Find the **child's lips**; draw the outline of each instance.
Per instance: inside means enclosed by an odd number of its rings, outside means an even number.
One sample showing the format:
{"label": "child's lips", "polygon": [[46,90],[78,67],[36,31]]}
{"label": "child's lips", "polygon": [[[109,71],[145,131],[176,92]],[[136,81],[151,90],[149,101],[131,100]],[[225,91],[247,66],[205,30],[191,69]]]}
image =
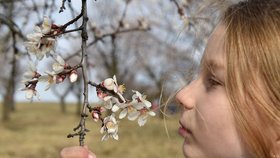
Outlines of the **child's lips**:
{"label": "child's lips", "polygon": [[193,133],[180,122],[182,121],[179,121],[180,126],[178,130],[178,132],[181,136],[185,138],[186,136],[187,138],[187,136],[192,134]]}

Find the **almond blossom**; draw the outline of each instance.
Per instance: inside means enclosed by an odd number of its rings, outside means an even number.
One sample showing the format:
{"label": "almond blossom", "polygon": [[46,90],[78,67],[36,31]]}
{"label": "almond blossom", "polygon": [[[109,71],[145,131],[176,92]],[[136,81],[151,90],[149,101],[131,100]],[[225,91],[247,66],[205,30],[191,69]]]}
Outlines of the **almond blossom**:
{"label": "almond blossom", "polygon": [[50,88],[53,84],[57,84],[63,82],[65,80],[66,76],[67,75],[60,75],[58,74],[64,70],[65,62],[61,56],[57,55],[53,55],[54,60],[55,58],[55,62],[52,66],[53,71],[45,71],[45,72],[47,75],[42,76],[42,81],[47,82],[47,85],[45,89],[46,90],[50,89]]}
{"label": "almond blossom", "polygon": [[131,102],[126,104],[120,105],[120,108],[122,108],[122,110],[119,115],[119,119],[122,119],[126,117],[127,115],[128,120],[132,120],[131,121],[138,119],[137,118],[140,114],[139,109],[140,111],[143,107],[144,109],[143,104],[137,104],[139,103],[135,100],[131,101]]}
{"label": "almond blossom", "polygon": [[45,82],[47,82],[47,87],[46,85],[45,91],[49,90],[50,88],[53,84],[57,84],[61,83],[65,80],[66,76],[67,75],[59,75],[55,72],[53,71],[49,72],[51,71],[47,71],[44,73],[48,74],[41,77],[42,78],[41,80]]}
{"label": "almond blossom", "polygon": [[118,129],[118,124],[116,119],[113,113],[112,115],[105,117],[103,121],[103,124],[100,131],[103,135],[104,132],[105,134],[102,138],[101,140],[104,141],[109,139],[107,138],[111,138],[110,137],[116,140],[120,139],[119,138],[118,133],[117,135]]}
{"label": "almond blossom", "polygon": [[118,104],[120,104],[118,100],[119,99],[112,96],[107,96],[103,98],[104,103],[103,103],[105,108],[108,109],[112,109],[113,113],[114,112],[112,108]]}
{"label": "almond blossom", "polygon": [[60,56],[58,55],[53,55],[53,57],[55,61],[52,66],[53,71],[48,71],[44,72],[48,75],[43,76],[41,80],[47,82],[47,86],[46,86],[45,90],[47,90],[54,84],[58,84],[64,81],[67,76],[69,75],[70,81],[71,83],[76,81],[78,77],[76,69],[69,72],[65,72],[65,70],[67,70],[71,69],[71,67],[65,63],[64,59]]}
{"label": "almond blossom", "polygon": [[52,27],[52,25],[50,19],[47,17],[45,17],[41,26],[35,26],[34,28],[34,32],[30,34],[27,35],[27,37],[28,41],[24,43],[29,53],[34,54],[38,60],[42,60],[45,55],[50,55],[50,53],[53,49],[54,51],[55,44],[56,42],[55,37],[47,36],[45,35],[50,35]]}
{"label": "almond blossom", "polygon": [[154,116],[157,114],[155,112],[151,111],[148,109],[143,109],[140,111],[140,115],[138,119],[138,125],[140,126],[144,126],[147,121],[147,120],[149,116]]}
{"label": "almond blossom", "polygon": [[25,98],[32,101],[33,100],[33,96],[40,96],[37,93],[36,88],[37,82],[38,84],[39,79],[41,76],[37,71],[37,70],[35,66],[31,61],[29,64],[29,70],[25,72],[23,76],[23,81],[21,82],[24,82],[25,86],[25,87],[20,89],[21,91],[25,91]]}
{"label": "almond blossom", "polygon": [[25,98],[28,100],[33,101],[33,97],[36,96],[38,97],[38,101],[39,100],[39,96],[35,88],[25,87],[27,88],[22,88],[21,91],[25,91]]}
{"label": "almond blossom", "polygon": [[146,95],[142,95],[140,92],[133,90],[134,94],[135,93],[132,97],[133,100],[137,100],[139,104],[140,103],[145,104],[143,105],[147,108],[150,108],[152,106],[151,101],[150,103],[147,99],[146,101]]}
{"label": "almond blossom", "polygon": [[[121,102],[123,103],[127,102],[126,101],[123,96],[124,95],[122,95],[125,90],[125,89],[124,85],[120,85],[120,87],[117,82],[116,76],[114,74],[113,78],[108,78],[103,81],[100,85],[105,88],[109,91],[113,91],[120,99]],[[102,96],[101,94],[100,96]]]}
{"label": "almond blossom", "polygon": [[64,60],[61,56],[57,55],[53,55],[54,60],[56,61],[52,66],[53,71],[58,74],[58,73],[62,72],[67,65],[66,64]]}
{"label": "almond blossom", "polygon": [[151,111],[150,108],[147,108],[146,105],[141,102],[137,101],[138,100],[134,100],[130,103],[125,105],[126,106],[120,107],[120,108],[124,109],[120,112],[119,116],[119,119],[122,119],[126,117],[127,115],[128,120],[130,120],[132,121],[137,119],[138,117],[138,124],[139,126],[143,126],[147,121],[148,116],[154,116],[156,115],[155,112]]}
{"label": "almond blossom", "polygon": [[23,75],[23,82],[29,81],[33,79],[33,78],[37,78],[40,77],[36,75],[38,75],[37,69],[34,63],[30,62],[28,64],[28,69]]}

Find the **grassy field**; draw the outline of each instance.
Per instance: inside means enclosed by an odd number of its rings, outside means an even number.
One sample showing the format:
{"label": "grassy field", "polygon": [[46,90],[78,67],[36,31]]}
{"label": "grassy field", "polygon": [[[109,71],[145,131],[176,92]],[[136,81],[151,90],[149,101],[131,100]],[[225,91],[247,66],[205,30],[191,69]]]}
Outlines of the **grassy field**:
{"label": "grassy field", "polygon": [[[78,145],[78,138],[66,138],[66,135],[72,132],[73,127],[77,125],[79,118],[75,114],[75,106],[67,106],[67,114],[62,114],[58,105],[50,103],[22,103],[17,105],[17,111],[11,115],[11,120],[8,122],[0,122],[0,158],[59,158],[59,153],[62,148],[67,146]],[[175,115],[173,118],[168,118],[165,124],[163,120],[156,117],[150,118],[146,125],[142,127],[139,127],[136,122],[132,122],[125,119],[120,122],[119,127],[119,134],[120,140],[116,141],[111,139],[105,142],[101,142],[102,135],[99,132],[100,123],[96,123],[89,119],[87,121],[87,127],[91,130],[86,136],[86,143],[91,150],[95,152],[98,158],[179,158],[183,158],[181,149],[182,139],[177,133],[178,124],[178,120]],[[169,138],[164,127],[167,126],[169,133]]]}

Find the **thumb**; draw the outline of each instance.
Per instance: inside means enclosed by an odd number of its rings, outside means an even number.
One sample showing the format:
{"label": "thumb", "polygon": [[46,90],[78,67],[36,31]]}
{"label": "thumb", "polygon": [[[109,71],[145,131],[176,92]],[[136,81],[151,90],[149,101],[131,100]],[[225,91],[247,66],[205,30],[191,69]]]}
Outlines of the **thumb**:
{"label": "thumb", "polygon": [[94,153],[90,152],[89,153],[88,158],[96,158],[96,155]]}
{"label": "thumb", "polygon": [[84,147],[87,151],[88,149],[88,155],[89,153],[88,158],[96,158],[96,155],[92,152],[90,151],[87,145],[84,145]]}

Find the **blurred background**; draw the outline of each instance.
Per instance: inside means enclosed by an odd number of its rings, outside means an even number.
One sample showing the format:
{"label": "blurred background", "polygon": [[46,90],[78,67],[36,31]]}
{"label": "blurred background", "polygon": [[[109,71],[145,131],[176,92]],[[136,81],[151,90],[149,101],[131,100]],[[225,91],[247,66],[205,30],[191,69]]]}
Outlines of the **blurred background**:
{"label": "blurred background", "polygon": [[[122,158],[140,158],[153,157],[157,158],[183,157],[181,150],[183,139],[177,135],[179,112],[179,107],[175,104],[173,97],[177,90],[190,82],[197,71],[201,56],[208,38],[213,28],[217,23],[220,12],[232,1],[225,0],[94,0],[88,0],[88,32],[89,36],[87,48],[88,56],[88,71],[90,80],[98,83],[105,79],[116,75],[119,83],[124,83],[128,91],[124,95],[131,96],[131,90],[137,90],[147,95],[147,99],[151,101],[157,111],[157,116],[150,119],[144,127],[139,127],[136,122],[124,120],[120,123],[120,141],[109,140],[101,143],[100,124],[88,119],[86,124],[91,131],[86,135],[86,143],[90,149],[96,153],[99,158],[107,157]],[[0,158],[32,158],[39,157],[44,158],[59,157],[59,151],[66,146],[78,145],[78,138],[66,138],[67,134],[71,133],[73,128],[78,124],[83,100],[83,86],[81,73],[78,69],[79,79],[74,85],[67,80],[60,84],[53,86],[50,90],[45,91],[45,84],[39,83],[37,87],[39,98],[34,98],[33,102],[26,100],[24,91],[18,91],[25,86],[21,81],[23,73],[28,70],[28,61],[32,59],[24,46],[27,34],[32,33],[34,26],[40,24],[45,16],[49,17],[55,25],[63,25],[80,14],[81,4],[80,0],[0,0],[0,111]],[[71,65],[76,65],[80,62],[81,41],[80,32],[74,32],[58,37],[55,52],[60,55]],[[38,72],[43,72],[51,69],[51,61],[45,60],[37,65]],[[89,87],[89,99],[92,106],[96,105],[99,101],[94,88]],[[66,29],[76,29],[82,24],[80,20]],[[66,8],[63,12],[59,13],[60,8],[64,2]]]}

